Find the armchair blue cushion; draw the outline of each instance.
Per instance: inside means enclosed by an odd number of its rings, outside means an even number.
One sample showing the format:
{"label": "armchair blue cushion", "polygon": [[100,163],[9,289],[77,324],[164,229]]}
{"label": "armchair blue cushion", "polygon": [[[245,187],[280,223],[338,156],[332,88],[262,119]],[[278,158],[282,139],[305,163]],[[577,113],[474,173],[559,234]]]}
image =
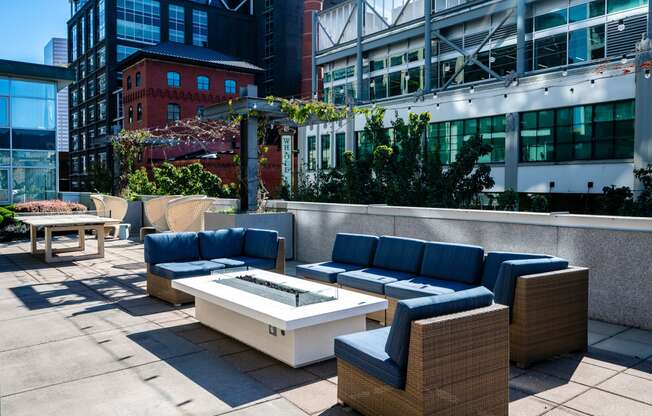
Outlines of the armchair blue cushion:
{"label": "armchair blue cushion", "polygon": [[505,261],[501,264],[498,276],[494,289],[494,293],[496,302],[503,305],[510,306],[510,317],[511,315],[517,278],[521,276],[548,272],[566,269],[569,265],[568,261],[558,258],[538,258],[540,259],[516,260]]}
{"label": "armchair blue cushion", "polygon": [[372,264],[378,241],[378,237],[369,235],[355,234],[339,233],[336,237],[332,252],[332,262],[339,263],[363,266],[361,268],[367,267]]}
{"label": "armchair blue cushion", "polygon": [[227,258],[213,259],[212,261],[216,263],[223,264],[226,268],[245,267],[267,270],[275,269],[276,263],[275,259],[259,258],[243,256],[235,256],[237,257]]}
{"label": "armchair blue cushion", "polygon": [[305,277],[327,283],[337,283],[337,276],[341,273],[361,269],[361,266],[357,265],[334,262],[324,262],[319,263],[300,265],[296,267],[296,276]]}
{"label": "armchair blue cushion", "polygon": [[398,302],[390,332],[385,346],[385,350],[391,359],[404,370],[407,365],[412,321],[450,314],[488,306],[493,303],[493,294],[487,289],[482,286],[450,294],[440,295],[404,300]]}
{"label": "armchair blue cushion", "polygon": [[202,258],[208,260],[218,258],[226,258],[238,256],[242,254],[244,244],[245,232],[245,228],[232,228],[230,229],[224,229],[213,231],[206,231],[198,233],[200,252]]}
{"label": "armchair blue cushion", "polygon": [[199,260],[200,256],[197,233],[158,233],[145,236],[144,247],[144,256],[145,262],[151,265],[162,263],[172,263]]}
{"label": "armchair blue cushion", "polygon": [[447,280],[443,280],[424,277],[419,277],[410,279],[399,281],[385,285],[385,295],[392,298],[401,300],[428,296],[448,294],[473,288],[474,286],[459,282]]}
{"label": "armchair blue cushion", "polygon": [[478,284],[480,280],[482,271],[484,256],[484,250],[482,247],[469,245],[434,242],[425,243],[423,258],[420,275],[439,279],[455,281],[468,284]]}
{"label": "armchair blue cushion", "polygon": [[339,359],[343,360],[370,375],[385,383],[398,389],[404,388],[406,375],[405,370],[399,367],[388,355],[383,349],[388,337],[390,328],[386,327],[370,331],[355,333],[343,336],[336,337],[334,346],[335,356]]}
{"label": "armchair blue cushion", "polygon": [[421,264],[423,255],[424,244],[424,240],[397,237],[381,236],[379,240],[373,263],[374,268],[380,268],[418,275]]}
{"label": "armchair blue cushion", "polygon": [[551,256],[539,254],[504,252],[488,252],[484,262],[484,264],[481,282],[483,286],[487,287],[489,290],[494,291],[494,287],[496,282],[501,264],[505,261],[514,260],[536,259],[547,258],[551,258]]}
{"label": "armchair blue cushion", "polygon": [[197,261],[181,262],[161,263],[151,266],[151,272],[157,276],[172,280],[176,279],[199,276],[209,275],[212,271],[225,268],[225,265],[203,260],[195,260]]}
{"label": "armchair blue cushion", "polygon": [[416,276],[405,273],[390,270],[374,268],[365,269],[352,271],[339,274],[336,280],[340,285],[364,291],[384,295],[384,291],[385,285],[391,283],[401,280],[411,279]]}
{"label": "armchair blue cushion", "polygon": [[276,259],[278,251],[278,231],[265,230],[250,228],[246,230],[244,241],[244,249],[242,255],[249,257],[268,259]]}

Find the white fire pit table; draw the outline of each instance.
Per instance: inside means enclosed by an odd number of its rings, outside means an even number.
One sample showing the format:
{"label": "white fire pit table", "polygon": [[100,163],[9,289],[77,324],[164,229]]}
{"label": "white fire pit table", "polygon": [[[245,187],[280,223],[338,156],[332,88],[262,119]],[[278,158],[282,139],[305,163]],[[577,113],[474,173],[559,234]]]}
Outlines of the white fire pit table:
{"label": "white fire pit table", "polygon": [[386,300],[334,287],[262,270],[251,269],[176,280],[171,283],[173,288],[195,296],[196,317],[201,323],[236,339],[293,367],[299,367],[334,357],[334,337],[366,330],[366,314],[383,310],[389,305]]}

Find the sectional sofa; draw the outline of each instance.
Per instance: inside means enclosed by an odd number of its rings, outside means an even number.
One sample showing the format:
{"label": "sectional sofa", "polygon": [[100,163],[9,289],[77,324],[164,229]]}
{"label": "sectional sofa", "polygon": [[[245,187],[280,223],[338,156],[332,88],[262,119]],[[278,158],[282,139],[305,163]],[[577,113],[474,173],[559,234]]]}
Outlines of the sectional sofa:
{"label": "sectional sofa", "polygon": [[144,256],[147,267],[147,290],[150,295],[176,305],[194,302],[193,296],[172,288],[171,281],[177,279],[206,275],[216,270],[240,267],[247,267],[270,270],[284,274],[285,264],[285,251],[284,238],[278,236],[276,231],[248,228],[232,228],[214,231],[175,233],[163,233],[146,235],[144,243]]}
{"label": "sectional sofa", "polygon": [[402,300],[455,293],[482,286],[494,293],[496,303],[508,306],[510,311],[510,357],[521,367],[557,354],[587,349],[588,291],[588,269],[570,266],[566,260],[547,255],[509,252],[485,252],[482,247],[477,246],[426,241],[401,237],[348,234],[338,234],[333,248],[331,261],[298,266],[296,270],[298,276],[388,299],[389,307],[385,314],[370,317],[388,325],[392,322],[398,302]]}
{"label": "sectional sofa", "polygon": [[492,292],[481,286],[448,294],[415,298],[399,302],[392,326],[379,329],[342,336],[335,339],[335,354],[337,358],[338,400],[367,416],[476,415],[508,415],[509,343],[508,339],[509,323],[508,307],[493,303]]}

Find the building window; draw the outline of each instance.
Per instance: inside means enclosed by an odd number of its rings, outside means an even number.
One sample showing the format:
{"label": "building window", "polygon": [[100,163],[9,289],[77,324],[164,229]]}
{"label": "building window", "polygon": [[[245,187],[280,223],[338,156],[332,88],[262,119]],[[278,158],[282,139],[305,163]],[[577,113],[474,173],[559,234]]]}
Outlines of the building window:
{"label": "building window", "polygon": [[308,171],[312,171],[316,170],[317,162],[316,136],[307,136],[307,167]]}
{"label": "building window", "polygon": [[79,48],[80,54],[84,54],[86,50],[86,24],[85,26],[86,21],[86,17],[84,15],[80,20],[80,36],[79,40],[80,42]]}
{"label": "building window", "polygon": [[117,48],[117,61],[120,62],[140,49],[123,45],[118,45]]}
{"label": "building window", "polygon": [[331,134],[326,134],[321,136],[321,169],[329,169],[331,166],[330,162],[331,158]]}
{"label": "building window", "polygon": [[126,82],[127,90],[130,90],[132,87],[132,81],[131,76],[128,76]]}
{"label": "building window", "polygon": [[521,162],[528,162],[625,159],[634,158],[634,128],[635,106],[634,100],[622,101],[523,113],[521,117]]}
{"label": "building window", "polygon": [[101,68],[105,66],[106,64],[106,48],[104,47],[99,48],[97,54],[98,64],[98,68]]}
{"label": "building window", "polygon": [[175,121],[179,120],[181,115],[180,106],[176,104],[171,103],[167,105],[167,120],[170,121]]}
{"label": "building window", "polygon": [[174,42],[181,43],[185,43],[185,12],[184,7],[170,4],[169,7],[169,41]]}
{"label": "building window", "polygon": [[567,59],[567,33],[563,33],[561,34],[555,35],[535,40],[534,49],[534,57],[535,63],[534,70],[541,70],[566,65]]}
{"label": "building window", "polygon": [[568,51],[568,63],[570,64],[586,62],[591,60],[605,58],[605,29],[604,25],[598,25],[593,27],[579,29],[569,32]]}
{"label": "building window", "polygon": [[206,47],[208,44],[208,16],[206,11],[193,10],[193,45],[197,46]]}
{"label": "building window", "polygon": [[137,121],[142,121],[143,117],[143,110],[142,105],[143,104],[139,103],[137,105]]}
{"label": "building window", "polygon": [[160,41],[160,5],[158,1],[152,0],[117,0],[117,7],[116,11],[117,21],[117,35],[118,39],[128,40],[147,43],[156,43]]}
{"label": "building window", "polygon": [[629,9],[642,6],[647,4],[649,2],[646,0],[608,0],[608,13],[613,13],[618,12]]}
{"label": "building window", "polygon": [[100,94],[104,94],[107,90],[107,78],[106,74],[100,74],[102,75],[98,76],[98,89]]}
{"label": "building window", "polygon": [[[368,159],[372,157],[373,153],[373,148],[371,140],[368,137],[363,131],[358,131],[360,132],[356,132],[356,155],[358,159]],[[393,129],[389,128],[384,130],[384,134],[386,135],[386,140],[390,145],[393,143],[394,139]]]}
{"label": "building window", "polygon": [[95,38],[94,25],[94,10],[92,7],[89,12],[89,37],[88,35],[89,41],[89,47],[92,48],[94,47]]}
{"label": "building window", "polygon": [[105,31],[105,0],[99,0],[98,3],[98,41],[102,41],[105,37],[106,32]]}
{"label": "building window", "polygon": [[103,100],[99,102],[98,107],[98,120],[100,120],[101,121],[106,119],[107,106],[106,105],[106,100]]}
{"label": "building window", "polygon": [[438,158],[441,163],[447,165],[455,161],[458,153],[463,143],[473,137],[481,137],[483,142],[491,146],[492,150],[490,154],[481,157],[477,162],[482,163],[504,163],[505,155],[505,116],[495,116],[482,118],[450,121],[430,124],[428,131],[426,149],[427,158],[432,161]]}
{"label": "building window", "polygon": [[139,72],[137,72],[135,76],[135,83],[136,87],[140,87],[141,83],[141,73]]}
{"label": "building window", "polygon": [[336,144],[335,142],[336,150],[336,166],[334,167],[341,168],[344,166],[344,154],[346,150],[346,133],[337,133],[335,137],[336,137]]}
{"label": "building window", "polygon": [[71,49],[71,61],[73,62],[77,60],[78,53],[77,44],[77,27],[78,26],[74,25],[71,28],[71,35],[70,37],[71,41],[70,45]]}
{"label": "building window", "polygon": [[170,87],[175,88],[179,88],[180,86],[180,73],[171,71],[167,73],[167,85]]}
{"label": "building window", "polygon": [[236,94],[236,81],[234,80],[225,80],[225,94],[229,95],[230,94]]}
{"label": "building window", "polygon": [[198,76],[197,79],[197,89],[201,91],[208,91],[210,82],[209,78],[206,76]]}
{"label": "building window", "polygon": [[134,113],[133,108],[131,105],[128,110],[128,121],[130,125],[133,124],[134,118]]}

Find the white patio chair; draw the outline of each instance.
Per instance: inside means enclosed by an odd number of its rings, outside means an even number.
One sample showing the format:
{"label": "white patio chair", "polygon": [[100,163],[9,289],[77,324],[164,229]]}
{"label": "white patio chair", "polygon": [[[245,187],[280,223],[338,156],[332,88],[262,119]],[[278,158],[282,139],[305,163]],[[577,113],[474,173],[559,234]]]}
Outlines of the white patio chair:
{"label": "white patio chair", "polygon": [[166,214],[166,218],[170,231],[175,232],[198,232],[204,230],[204,213],[213,206],[218,199],[214,198],[203,197],[184,197],[170,202]]}
{"label": "white patio chair", "polygon": [[[126,199],[114,196],[108,195],[95,194],[90,196],[91,200],[94,202],[96,210],[98,216],[102,217],[111,218],[122,222],[127,214],[128,208],[128,202]],[[113,238],[117,238],[118,236],[120,225],[116,224],[117,225],[106,226],[105,229],[110,233]]]}
{"label": "white patio chair", "polygon": [[169,230],[166,218],[166,213],[168,205],[171,201],[181,197],[178,195],[168,195],[150,199],[143,201],[143,205],[146,222],[146,225],[153,227],[156,232],[163,232]]}

